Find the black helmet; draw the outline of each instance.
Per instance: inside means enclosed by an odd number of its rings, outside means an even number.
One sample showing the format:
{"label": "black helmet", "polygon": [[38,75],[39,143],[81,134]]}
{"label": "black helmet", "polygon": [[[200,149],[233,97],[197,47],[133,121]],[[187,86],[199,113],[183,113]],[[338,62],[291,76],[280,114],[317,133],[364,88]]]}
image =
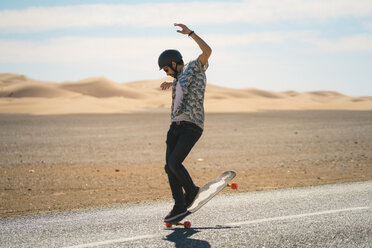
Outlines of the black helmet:
{"label": "black helmet", "polygon": [[162,52],[159,57],[158,60],[159,69],[161,70],[164,66],[168,66],[172,68],[172,61],[176,62],[176,64],[183,64],[182,56],[180,52],[177,50],[166,50]]}

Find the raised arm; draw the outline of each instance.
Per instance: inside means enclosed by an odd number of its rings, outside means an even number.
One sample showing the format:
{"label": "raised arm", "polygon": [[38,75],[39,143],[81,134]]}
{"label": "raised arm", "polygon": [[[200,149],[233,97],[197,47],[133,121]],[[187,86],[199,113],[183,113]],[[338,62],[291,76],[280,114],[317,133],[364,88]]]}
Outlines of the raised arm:
{"label": "raised arm", "polygon": [[202,51],[202,54],[199,55],[199,59],[202,65],[208,64],[207,63],[209,58],[212,52],[212,50],[206,42],[197,35],[196,36],[195,32],[190,30],[186,25],[174,23],[174,26],[177,26],[182,28],[182,30],[177,30],[177,32],[188,35],[192,38],[194,39],[194,40],[198,45]]}

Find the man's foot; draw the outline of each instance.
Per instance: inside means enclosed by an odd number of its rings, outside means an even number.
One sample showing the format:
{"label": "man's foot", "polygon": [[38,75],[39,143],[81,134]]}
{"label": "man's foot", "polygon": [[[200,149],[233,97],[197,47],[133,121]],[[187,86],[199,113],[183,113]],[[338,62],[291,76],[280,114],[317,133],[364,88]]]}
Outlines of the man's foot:
{"label": "man's foot", "polygon": [[194,192],[190,194],[186,194],[185,197],[186,208],[188,209],[194,202],[195,199],[199,192],[200,188],[201,187],[196,187],[196,188]]}
{"label": "man's foot", "polygon": [[181,217],[187,213],[187,209],[184,207],[182,207],[175,205],[169,214],[165,217],[164,222],[173,222]]}

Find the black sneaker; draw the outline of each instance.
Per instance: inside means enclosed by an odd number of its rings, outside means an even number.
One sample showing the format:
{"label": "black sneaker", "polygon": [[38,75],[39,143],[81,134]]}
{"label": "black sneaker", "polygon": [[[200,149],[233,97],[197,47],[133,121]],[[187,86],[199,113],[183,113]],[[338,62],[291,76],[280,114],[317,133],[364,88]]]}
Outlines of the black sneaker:
{"label": "black sneaker", "polygon": [[193,203],[195,199],[199,192],[200,188],[201,187],[196,187],[195,191],[194,192],[190,194],[186,194],[185,197],[186,208],[188,209]]}
{"label": "black sneaker", "polygon": [[187,213],[187,209],[184,207],[182,207],[175,205],[169,214],[165,217],[164,222],[172,222],[178,219]]}

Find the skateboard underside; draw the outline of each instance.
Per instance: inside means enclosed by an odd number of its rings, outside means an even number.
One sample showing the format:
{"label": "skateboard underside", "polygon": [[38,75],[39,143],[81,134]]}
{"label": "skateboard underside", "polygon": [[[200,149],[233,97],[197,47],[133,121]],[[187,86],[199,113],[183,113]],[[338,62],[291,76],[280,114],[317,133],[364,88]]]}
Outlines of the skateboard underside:
{"label": "skateboard underside", "polygon": [[184,222],[179,222],[187,216],[197,211],[216,195],[225,188],[229,187],[232,189],[237,189],[239,185],[235,183],[229,184],[229,183],[237,174],[233,171],[227,171],[223,173],[218,178],[205,184],[200,190],[193,203],[187,210],[187,211],[184,215],[177,219],[172,222],[166,222],[166,227],[172,227],[173,225],[178,226],[183,226],[186,228],[190,228],[192,224],[188,221]]}

